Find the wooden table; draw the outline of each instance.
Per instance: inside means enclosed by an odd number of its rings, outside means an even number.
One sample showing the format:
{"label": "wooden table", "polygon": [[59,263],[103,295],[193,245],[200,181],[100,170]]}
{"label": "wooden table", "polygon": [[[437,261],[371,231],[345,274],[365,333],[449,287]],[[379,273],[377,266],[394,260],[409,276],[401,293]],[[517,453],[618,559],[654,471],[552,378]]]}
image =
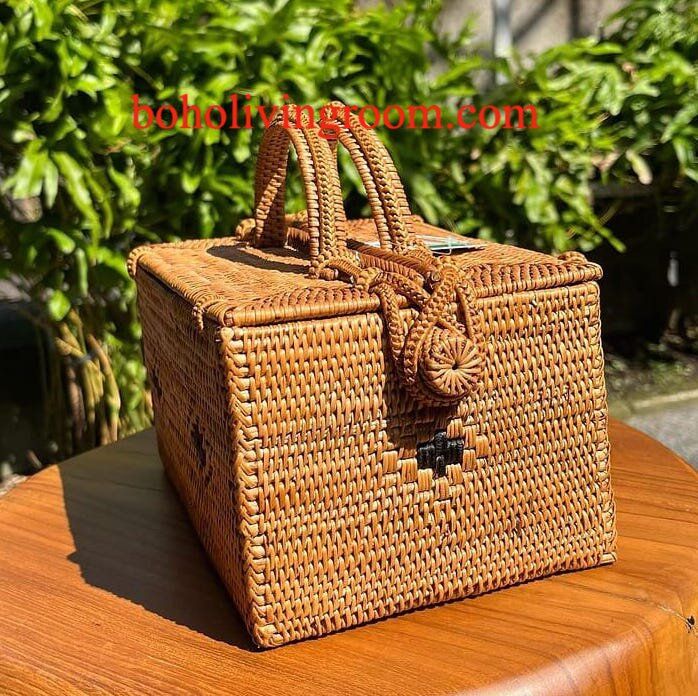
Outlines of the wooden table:
{"label": "wooden table", "polygon": [[202,552],[159,464],[152,430],[43,471],[0,499],[0,694],[99,692],[151,694],[158,693],[299,694],[328,693],[394,694],[478,693],[483,694],[698,694],[698,476],[682,460],[658,443],[620,423],[612,423],[613,475],[618,504],[619,560],[615,565],[553,577],[472,599],[423,610],[329,636],[264,652],[253,648],[232,606]]}

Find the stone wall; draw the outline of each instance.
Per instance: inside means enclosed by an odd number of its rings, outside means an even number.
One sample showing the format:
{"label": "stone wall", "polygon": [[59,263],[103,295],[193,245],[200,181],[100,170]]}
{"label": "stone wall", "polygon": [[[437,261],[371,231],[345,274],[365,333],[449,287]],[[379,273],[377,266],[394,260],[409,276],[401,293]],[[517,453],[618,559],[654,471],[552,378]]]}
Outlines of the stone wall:
{"label": "stone wall", "polygon": [[[605,18],[627,4],[627,0],[511,0],[511,20],[514,45],[522,53],[537,52],[575,37],[595,34]],[[446,33],[457,33],[469,17],[474,19],[475,45],[489,50],[492,40],[493,13],[491,0],[444,0],[444,9],[442,15],[442,26]],[[359,0],[358,4],[363,6],[374,4],[379,0]],[[396,5],[399,0],[388,0],[388,4]]]}

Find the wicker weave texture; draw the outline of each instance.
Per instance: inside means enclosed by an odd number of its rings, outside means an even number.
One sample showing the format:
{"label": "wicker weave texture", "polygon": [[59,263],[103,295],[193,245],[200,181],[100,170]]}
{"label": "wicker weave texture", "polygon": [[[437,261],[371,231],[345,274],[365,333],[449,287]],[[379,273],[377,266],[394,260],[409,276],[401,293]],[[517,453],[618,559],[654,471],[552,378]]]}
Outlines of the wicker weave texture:
{"label": "wicker weave texture", "polygon": [[[493,590],[560,571],[592,567],[615,559],[614,504],[610,481],[597,268],[575,253],[560,258],[491,243],[446,260],[434,259],[420,240],[420,234],[449,235],[411,217],[395,171],[384,150],[350,131],[343,139],[365,180],[374,216],[372,221],[344,221],[333,153],[308,130],[293,134],[310,204],[306,218],[282,219],[286,147],[283,128],[271,132],[258,169],[258,217],[242,226],[239,238],[155,246],[135,250],[129,266],[137,281],[145,360],[152,385],[160,456],[204,545],[257,643],[265,647],[326,633],[415,608]],[[418,450],[440,433],[459,444],[458,457],[441,468],[420,466]],[[378,237],[380,250],[365,244]]]}

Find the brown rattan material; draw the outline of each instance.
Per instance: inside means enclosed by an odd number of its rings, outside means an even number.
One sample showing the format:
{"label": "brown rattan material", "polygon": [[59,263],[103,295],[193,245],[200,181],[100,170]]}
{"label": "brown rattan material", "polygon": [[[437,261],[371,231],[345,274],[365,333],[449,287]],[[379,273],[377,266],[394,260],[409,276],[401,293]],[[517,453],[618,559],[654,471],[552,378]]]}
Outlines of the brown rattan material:
{"label": "brown rattan material", "polygon": [[[475,240],[476,248],[455,256],[434,258],[420,239],[450,234],[412,217],[390,157],[374,137],[351,124],[339,136],[363,177],[375,220],[345,221],[333,148],[308,128],[288,131],[278,122],[265,133],[258,161],[256,219],[242,224],[237,237],[141,247],[133,252],[129,268],[137,280],[145,359],[152,387],[160,455],[201,539],[258,645],[271,646],[333,631],[420,606],[481,593],[564,570],[585,568],[614,560],[615,538],[599,313],[598,268],[576,253],[560,257]],[[284,217],[283,196],[289,142],[296,149],[308,203],[307,215]],[[433,443],[450,441],[448,456],[439,458]]]}

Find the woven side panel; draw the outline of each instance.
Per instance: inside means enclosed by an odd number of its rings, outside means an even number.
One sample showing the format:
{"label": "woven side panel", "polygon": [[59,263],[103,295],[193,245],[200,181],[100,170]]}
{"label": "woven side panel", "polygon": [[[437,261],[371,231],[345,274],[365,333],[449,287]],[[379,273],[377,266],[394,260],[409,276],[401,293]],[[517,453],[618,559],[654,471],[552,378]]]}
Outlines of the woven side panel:
{"label": "woven side panel", "polygon": [[[244,415],[244,457],[257,485],[255,529],[255,596],[263,597],[257,634],[266,646],[320,634],[423,605],[479,593],[563,570],[589,567],[612,559],[615,540],[606,433],[605,395],[599,333],[598,287],[590,284],[482,300],[484,374],[480,394],[451,412],[417,407],[401,390],[384,351],[383,325],[379,314],[233,331],[237,358],[250,378],[237,390]],[[435,480],[431,470],[417,470],[416,446],[442,428],[465,443],[463,461]]]}
{"label": "woven side panel", "polygon": [[168,476],[180,495],[196,530],[251,631],[262,623],[247,581],[251,568],[245,552],[249,550],[251,532],[241,502],[246,497],[245,478],[238,475],[241,451],[237,444],[239,416],[232,392],[232,381],[235,371],[215,328],[208,325],[201,332],[192,317],[192,307],[144,271],[137,270],[139,310],[143,326],[143,351],[152,389],[159,452]]}

